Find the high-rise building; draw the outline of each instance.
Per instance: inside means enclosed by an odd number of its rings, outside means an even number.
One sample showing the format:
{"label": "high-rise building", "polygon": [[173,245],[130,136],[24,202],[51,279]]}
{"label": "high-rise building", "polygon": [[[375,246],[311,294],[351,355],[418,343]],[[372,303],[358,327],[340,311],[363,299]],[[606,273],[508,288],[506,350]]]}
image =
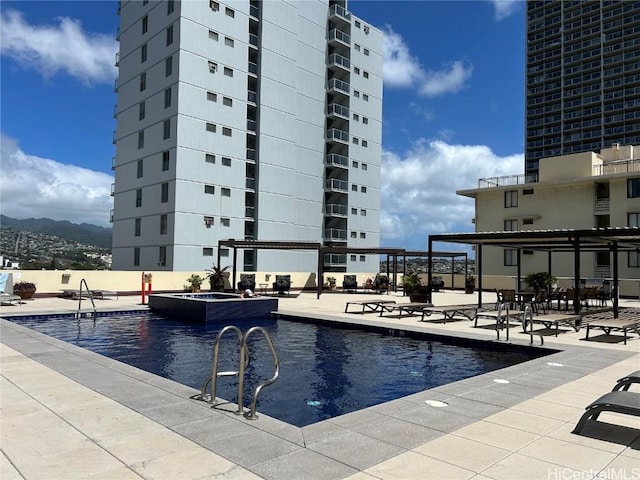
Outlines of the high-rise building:
{"label": "high-rise building", "polygon": [[556,157],[588,151],[597,151],[615,145],[640,144],[640,2],[629,0],[527,0],[526,133],[525,163],[526,173],[537,174],[539,159],[547,157]]}
{"label": "high-rise building", "polygon": [[[118,11],[120,17],[117,92],[113,197],[113,268],[121,270],[202,270],[216,263],[219,239],[239,239],[267,241],[310,241],[339,246],[373,248],[379,246],[382,91],[382,32],[351,14],[345,0],[263,1],[165,0],[157,1],[120,1]],[[243,250],[237,267],[246,271],[316,271],[316,251]],[[333,255],[324,259],[325,271],[378,271],[377,255]]]}

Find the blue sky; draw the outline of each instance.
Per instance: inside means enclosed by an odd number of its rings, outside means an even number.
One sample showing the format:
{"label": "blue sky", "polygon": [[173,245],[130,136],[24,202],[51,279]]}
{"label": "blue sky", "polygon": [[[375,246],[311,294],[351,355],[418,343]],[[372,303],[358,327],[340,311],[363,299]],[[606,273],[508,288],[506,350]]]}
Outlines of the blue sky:
{"label": "blue sky", "polygon": [[[436,1],[349,1],[349,10],[385,33],[381,245],[424,250],[428,234],[473,231],[474,201],[455,195],[456,190],[476,187],[478,178],[522,173],[524,168],[524,120],[525,2],[516,0]],[[0,104],[1,156],[0,161],[1,213],[15,218],[42,217],[109,226],[110,186],[114,179],[110,164],[115,151],[112,142],[116,97],[113,88],[118,69],[113,65],[118,45],[114,37],[119,20],[116,1],[1,1],[2,28],[0,42],[1,63]]]}

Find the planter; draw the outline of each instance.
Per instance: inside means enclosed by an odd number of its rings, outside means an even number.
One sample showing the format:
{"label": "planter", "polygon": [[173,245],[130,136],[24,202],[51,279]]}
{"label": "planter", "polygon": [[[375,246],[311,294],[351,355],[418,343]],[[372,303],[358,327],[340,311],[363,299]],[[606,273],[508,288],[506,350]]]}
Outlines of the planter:
{"label": "planter", "polygon": [[24,290],[16,292],[14,292],[14,294],[19,296],[22,300],[24,300],[32,298],[36,291],[35,289],[31,290]]}
{"label": "planter", "polygon": [[413,293],[415,294],[410,294],[409,298],[411,303],[427,303],[428,301],[428,296],[427,294],[419,293]]}

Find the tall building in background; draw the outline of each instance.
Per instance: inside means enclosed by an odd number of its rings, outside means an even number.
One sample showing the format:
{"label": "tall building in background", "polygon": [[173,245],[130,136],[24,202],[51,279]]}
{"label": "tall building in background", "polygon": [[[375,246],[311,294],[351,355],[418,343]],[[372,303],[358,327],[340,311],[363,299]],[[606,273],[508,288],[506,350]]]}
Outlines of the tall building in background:
{"label": "tall building in background", "polygon": [[[382,91],[382,33],[348,11],[346,0],[265,1],[243,0],[121,1],[118,10],[120,17],[117,92],[113,197],[113,270],[204,270],[216,262],[218,239],[242,239],[322,242],[328,245],[371,248],[379,246]],[[317,261],[315,251],[244,250],[238,267],[246,271],[316,271]],[[342,255],[324,259],[326,271],[376,272],[379,262],[376,255]]]}
{"label": "tall building in background", "polygon": [[615,145],[640,144],[640,2],[631,0],[585,1],[568,0],[540,1],[527,0],[526,122],[526,136],[525,161],[526,173],[538,173],[539,159],[598,150]]}

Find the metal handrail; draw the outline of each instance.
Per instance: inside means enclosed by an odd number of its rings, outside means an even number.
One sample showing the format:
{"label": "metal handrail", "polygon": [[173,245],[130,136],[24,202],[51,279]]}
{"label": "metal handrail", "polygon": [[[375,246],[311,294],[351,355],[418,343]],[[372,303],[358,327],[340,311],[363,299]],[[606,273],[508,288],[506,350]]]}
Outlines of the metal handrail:
{"label": "metal handrail", "polygon": [[277,353],[268,333],[263,327],[255,326],[247,331],[244,335],[240,351],[240,368],[238,384],[238,409],[237,414],[243,414],[243,401],[244,379],[245,362],[248,362],[248,356],[247,339],[253,332],[258,331],[262,332],[273,357],[274,365],[274,375],[260,384],[255,389],[252,398],[249,412],[244,414],[245,418],[252,420],[259,418],[255,413],[257,398],[258,395],[263,388],[275,382],[279,375],[279,359]]}
{"label": "metal handrail", "polygon": [[83,288],[82,290],[83,284],[87,292],[87,296],[91,301],[93,308],[93,315],[96,316],[97,310],[94,301],[92,291],[88,287],[86,280],[84,278],[80,280],[78,296],[78,309],[75,317],[80,317],[82,302],[83,295],[82,294]]}

